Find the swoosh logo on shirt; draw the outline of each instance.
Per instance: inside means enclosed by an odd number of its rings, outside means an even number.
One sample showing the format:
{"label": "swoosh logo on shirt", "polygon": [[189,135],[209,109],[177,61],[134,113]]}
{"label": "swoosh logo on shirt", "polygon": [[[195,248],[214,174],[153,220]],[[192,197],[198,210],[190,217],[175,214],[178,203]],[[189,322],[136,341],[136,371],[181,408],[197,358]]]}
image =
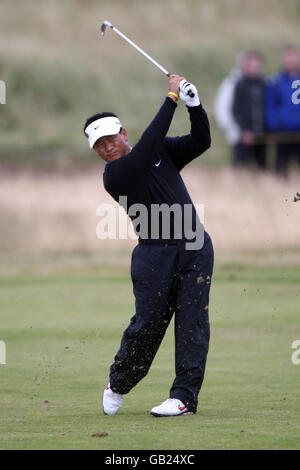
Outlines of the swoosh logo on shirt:
{"label": "swoosh logo on shirt", "polygon": [[155,163],[156,168],[157,167],[160,166],[161,162],[161,160],[157,163]]}

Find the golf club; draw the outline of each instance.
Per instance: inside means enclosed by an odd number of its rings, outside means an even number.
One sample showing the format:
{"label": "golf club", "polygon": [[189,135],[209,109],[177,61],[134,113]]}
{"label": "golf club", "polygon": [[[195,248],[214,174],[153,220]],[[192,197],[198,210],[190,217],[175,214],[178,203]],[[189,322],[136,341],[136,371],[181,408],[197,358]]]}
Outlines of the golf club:
{"label": "golf club", "polygon": [[[107,27],[109,27],[114,31],[121,37],[137,50],[143,55],[151,62],[162,71],[165,75],[169,77],[170,73],[163,67],[151,57],[137,45],[132,41],[124,34],[120,31],[108,21],[104,21],[101,26],[101,35],[104,36]],[[190,90],[188,90],[187,94],[192,98],[194,97],[194,93]]]}

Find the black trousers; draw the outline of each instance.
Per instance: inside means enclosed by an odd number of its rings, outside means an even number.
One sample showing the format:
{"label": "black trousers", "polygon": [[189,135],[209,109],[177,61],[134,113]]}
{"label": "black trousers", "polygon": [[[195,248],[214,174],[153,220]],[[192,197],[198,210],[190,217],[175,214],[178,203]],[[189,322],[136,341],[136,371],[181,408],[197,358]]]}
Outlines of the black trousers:
{"label": "black trousers", "polygon": [[278,144],[277,146],[276,159],[276,172],[282,175],[286,175],[291,161],[291,156],[294,154],[297,160],[298,165],[300,165],[300,143],[291,143],[287,144]]}
{"label": "black trousers", "polygon": [[252,164],[261,169],[266,169],[266,149],[265,145],[253,145],[249,146],[239,143],[234,146],[233,155],[233,165],[236,167],[250,166]]}
{"label": "black trousers", "polygon": [[203,246],[201,250],[190,251],[185,249],[184,241],[165,242],[148,240],[140,242],[135,248],[132,255],[131,273],[135,298],[136,311],[122,337],[120,348],[110,369],[110,382],[112,390],[118,393],[126,394],[147,374],[174,313],[175,315],[175,366],[176,376],[170,391],[170,398],[179,398],[191,411],[196,412],[198,401],[198,395],[203,381],[209,344],[210,332],[208,304],[213,268],[213,247],[209,235],[205,233]]}

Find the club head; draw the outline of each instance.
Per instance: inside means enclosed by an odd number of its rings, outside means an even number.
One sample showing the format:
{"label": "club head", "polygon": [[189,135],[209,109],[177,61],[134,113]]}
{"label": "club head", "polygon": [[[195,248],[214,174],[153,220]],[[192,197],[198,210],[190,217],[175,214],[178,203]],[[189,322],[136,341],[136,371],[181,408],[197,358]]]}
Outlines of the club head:
{"label": "club head", "polygon": [[101,26],[101,35],[104,36],[105,32],[107,27],[111,27],[112,29],[113,25],[108,21],[104,21]]}

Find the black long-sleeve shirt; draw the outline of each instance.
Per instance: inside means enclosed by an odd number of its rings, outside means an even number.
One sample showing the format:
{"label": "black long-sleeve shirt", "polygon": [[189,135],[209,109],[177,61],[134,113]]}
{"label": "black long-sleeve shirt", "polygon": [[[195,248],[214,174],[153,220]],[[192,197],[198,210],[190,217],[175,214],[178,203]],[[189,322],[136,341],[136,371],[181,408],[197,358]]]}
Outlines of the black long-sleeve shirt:
{"label": "black long-sleeve shirt", "polygon": [[[184,205],[188,204],[192,206],[193,230],[195,226],[196,211],[180,174],[183,167],[210,147],[211,139],[208,118],[201,104],[195,107],[188,107],[191,124],[190,134],[180,137],[166,137],[170,125],[177,105],[173,100],[167,97],[158,113],[142,135],[140,139],[127,155],[106,165],[103,177],[105,189],[118,203],[120,196],[127,196],[127,211],[134,204],[143,204],[147,208],[149,216],[148,227],[148,237],[151,238],[151,207],[155,204],[166,204],[170,207],[174,204],[179,204],[183,211]],[[174,238],[174,227],[171,227],[170,238]],[[161,227],[159,227],[159,238],[163,238]],[[134,216],[129,213],[130,218],[134,221],[138,215]]]}

